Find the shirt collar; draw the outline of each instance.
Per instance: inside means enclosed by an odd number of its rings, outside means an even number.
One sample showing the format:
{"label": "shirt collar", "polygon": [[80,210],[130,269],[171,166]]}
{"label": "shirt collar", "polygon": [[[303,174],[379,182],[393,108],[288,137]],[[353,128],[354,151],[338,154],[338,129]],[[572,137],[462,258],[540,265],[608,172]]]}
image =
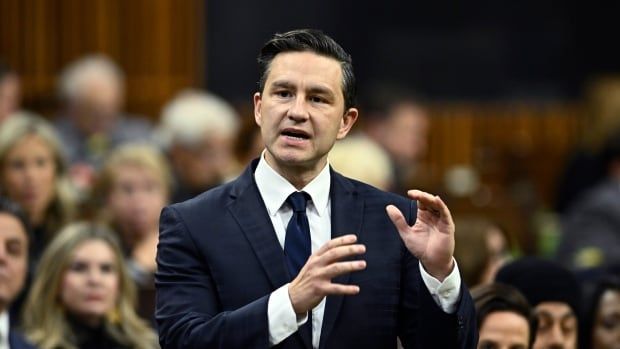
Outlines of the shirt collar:
{"label": "shirt collar", "polygon": [[[257,186],[266,206],[268,212],[271,216],[275,216],[284,203],[288,196],[297,190],[294,186],[272,168],[267,162],[264,157],[266,151],[263,151],[254,174]],[[329,168],[329,164],[326,164],[319,174],[301,190],[309,194],[316,209],[319,217],[326,213],[329,199],[330,181],[331,183]]]}

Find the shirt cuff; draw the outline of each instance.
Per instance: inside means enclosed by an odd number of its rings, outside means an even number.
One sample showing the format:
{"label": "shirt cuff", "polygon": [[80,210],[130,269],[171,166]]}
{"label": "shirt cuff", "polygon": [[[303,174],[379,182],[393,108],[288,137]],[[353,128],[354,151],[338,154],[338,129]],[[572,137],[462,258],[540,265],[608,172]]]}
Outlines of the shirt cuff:
{"label": "shirt cuff", "polygon": [[455,312],[456,310],[457,303],[460,297],[461,279],[458,267],[456,260],[453,259],[454,263],[454,267],[451,273],[441,282],[426,272],[421,262],[419,264],[420,273],[423,280],[432,297],[438,306],[446,313],[451,314]]}
{"label": "shirt cuff", "polygon": [[271,293],[268,302],[268,309],[269,341],[271,346],[276,345],[297,331],[299,327],[305,323],[308,319],[308,315],[306,313],[302,318],[297,316],[293,308],[288,291],[289,284],[286,284]]}

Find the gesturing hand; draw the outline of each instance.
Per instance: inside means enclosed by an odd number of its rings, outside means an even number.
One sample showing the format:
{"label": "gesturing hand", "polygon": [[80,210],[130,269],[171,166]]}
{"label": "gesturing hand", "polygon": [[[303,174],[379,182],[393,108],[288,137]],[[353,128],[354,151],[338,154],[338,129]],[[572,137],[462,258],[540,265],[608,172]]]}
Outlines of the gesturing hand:
{"label": "gesturing hand", "polygon": [[387,205],[386,210],[388,215],[397,229],[407,249],[421,261],[426,271],[434,277],[442,281],[449,275],[453,268],[454,238],[455,227],[449,209],[439,197],[417,190],[409,190],[408,194],[411,199],[418,201],[417,218],[414,226],[409,226],[401,211],[392,205]]}
{"label": "gesturing hand", "polygon": [[332,283],[331,279],[339,275],[355,271],[363,270],[366,266],[366,262],[362,260],[350,261],[340,261],[343,259],[352,256],[365,253],[365,246],[360,244],[354,244],[357,240],[356,235],[346,235],[331,240],[310,256],[308,260],[301,270],[298,275],[291,283],[288,290],[293,308],[296,314],[303,314],[317,306],[325,296],[337,294],[342,295],[353,295],[359,293],[359,287],[355,285],[345,285]]}

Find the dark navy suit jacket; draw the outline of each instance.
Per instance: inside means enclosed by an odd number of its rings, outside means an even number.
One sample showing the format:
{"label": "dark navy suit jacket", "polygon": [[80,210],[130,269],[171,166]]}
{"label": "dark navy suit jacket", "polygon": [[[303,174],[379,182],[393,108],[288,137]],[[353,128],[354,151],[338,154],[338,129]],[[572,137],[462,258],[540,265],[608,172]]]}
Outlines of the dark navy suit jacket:
{"label": "dark navy suit jacket", "polygon": [[[267,308],[270,293],[290,281],[283,252],[254,179],[255,160],[238,179],[208,191],[191,200],[165,207],[161,214],[156,277],[156,317],[162,348],[269,348],[269,336]],[[353,296],[327,296],[319,348],[395,348],[398,335],[406,348],[475,348],[477,339],[473,301],[463,285],[456,314],[445,314],[433,300],[421,278],[417,259],[409,253],[385,211],[386,204],[395,204],[412,224],[418,211],[414,202],[400,196],[383,192],[366,184],[352,180],[332,171],[330,194],[331,204],[332,238],[346,234],[357,234],[358,242],[366,245],[366,253],[359,257],[367,261],[366,270],[337,277],[333,282],[360,285],[360,294]],[[274,348],[312,348],[310,335],[299,330]]]}
{"label": "dark navy suit jacket", "polygon": [[9,332],[9,345],[11,349],[36,349],[36,347],[24,339],[18,332],[11,330]]}

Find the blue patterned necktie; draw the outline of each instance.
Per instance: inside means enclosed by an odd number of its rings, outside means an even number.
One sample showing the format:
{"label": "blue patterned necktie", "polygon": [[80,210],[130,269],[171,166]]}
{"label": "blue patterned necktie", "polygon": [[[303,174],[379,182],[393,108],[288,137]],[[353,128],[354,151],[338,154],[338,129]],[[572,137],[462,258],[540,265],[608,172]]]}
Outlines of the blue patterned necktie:
{"label": "blue patterned necktie", "polygon": [[287,226],[285,240],[284,249],[291,278],[295,278],[311,254],[311,244],[309,224],[306,212],[306,206],[309,195],[304,192],[294,192],[285,200],[293,210],[293,214]]}

